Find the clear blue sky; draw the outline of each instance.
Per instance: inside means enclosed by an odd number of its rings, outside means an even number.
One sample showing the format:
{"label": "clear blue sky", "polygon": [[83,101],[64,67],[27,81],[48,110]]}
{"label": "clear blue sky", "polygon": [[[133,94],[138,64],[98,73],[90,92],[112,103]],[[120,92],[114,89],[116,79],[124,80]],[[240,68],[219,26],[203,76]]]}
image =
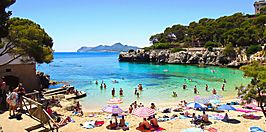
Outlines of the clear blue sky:
{"label": "clear blue sky", "polygon": [[254,0],[17,0],[17,2],[8,9],[13,11],[13,17],[20,17],[30,19],[41,25],[54,40],[54,47],[55,51],[75,51],[82,46],[95,46],[101,44],[107,44],[109,45],[118,42],[125,44],[143,47],[149,45],[149,37],[153,34],[161,32],[167,27],[176,24],[184,24],[186,25],[193,21],[196,21],[203,17],[214,18],[226,15],[230,15],[236,12],[241,12],[251,14],[255,11],[253,5]]}

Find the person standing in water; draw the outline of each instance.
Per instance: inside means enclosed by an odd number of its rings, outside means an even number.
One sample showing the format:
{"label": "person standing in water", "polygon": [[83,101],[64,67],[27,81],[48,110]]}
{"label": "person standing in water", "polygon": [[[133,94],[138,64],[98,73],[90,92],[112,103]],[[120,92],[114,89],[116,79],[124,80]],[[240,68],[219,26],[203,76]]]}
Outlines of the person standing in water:
{"label": "person standing in water", "polygon": [[136,87],[134,92],[135,94],[136,95],[138,91],[137,92],[137,88]]}
{"label": "person standing in water", "polygon": [[216,89],[213,89],[212,92],[215,96],[217,94]]}
{"label": "person standing in water", "polygon": [[114,98],[115,94],[115,88],[113,88],[112,91],[112,95]]}
{"label": "person standing in water", "polygon": [[105,90],[106,88],[106,84],[104,82],[103,86]]}
{"label": "person standing in water", "polygon": [[198,94],[197,88],[195,84],[194,90],[194,94]]}
{"label": "person standing in water", "polygon": [[208,84],[206,84],[205,89],[207,92],[208,90]]}
{"label": "person standing in water", "polygon": [[123,89],[121,87],[119,92],[120,94],[120,96],[123,96]]}
{"label": "person standing in water", "polygon": [[103,88],[103,84],[101,84],[100,87],[101,90]]}
{"label": "person standing in water", "polygon": [[222,91],[224,91],[225,85],[226,84],[222,84]]}
{"label": "person standing in water", "polygon": [[98,85],[98,81],[96,80],[95,84]]}
{"label": "person standing in water", "polygon": [[187,86],[186,84],[183,84],[183,90],[185,90]]}

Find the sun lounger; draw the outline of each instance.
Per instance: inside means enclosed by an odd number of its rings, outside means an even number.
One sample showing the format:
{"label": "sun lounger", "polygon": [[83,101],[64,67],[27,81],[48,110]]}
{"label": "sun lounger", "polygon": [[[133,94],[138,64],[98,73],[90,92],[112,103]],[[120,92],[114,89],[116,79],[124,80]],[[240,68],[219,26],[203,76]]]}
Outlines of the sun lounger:
{"label": "sun lounger", "polygon": [[258,120],[262,117],[258,116],[255,115],[251,114],[249,114],[251,115],[243,115],[243,118],[247,119]]}
{"label": "sun lounger", "polygon": [[215,128],[211,127],[207,129],[209,132],[217,132],[219,131]]}

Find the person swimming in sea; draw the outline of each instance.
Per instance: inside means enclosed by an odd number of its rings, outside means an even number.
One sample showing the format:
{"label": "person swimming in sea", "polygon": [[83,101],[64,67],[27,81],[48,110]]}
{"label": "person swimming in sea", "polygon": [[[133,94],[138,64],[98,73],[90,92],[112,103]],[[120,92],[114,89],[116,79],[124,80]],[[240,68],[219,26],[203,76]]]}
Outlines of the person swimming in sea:
{"label": "person swimming in sea", "polygon": [[224,81],[225,84],[227,82],[225,78]]}
{"label": "person swimming in sea", "polygon": [[98,81],[96,80],[95,84],[98,85]]}
{"label": "person swimming in sea", "polygon": [[177,97],[177,93],[173,91],[173,95],[171,96],[176,97]]}

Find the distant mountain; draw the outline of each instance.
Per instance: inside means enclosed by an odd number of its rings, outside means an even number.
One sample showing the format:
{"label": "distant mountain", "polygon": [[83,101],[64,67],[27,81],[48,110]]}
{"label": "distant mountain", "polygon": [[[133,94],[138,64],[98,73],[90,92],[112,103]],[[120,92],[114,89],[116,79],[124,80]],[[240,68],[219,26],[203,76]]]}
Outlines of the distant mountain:
{"label": "distant mountain", "polygon": [[138,47],[132,46],[124,45],[120,43],[116,43],[111,46],[104,45],[100,45],[95,47],[86,47],[84,46],[77,50],[77,52],[89,52],[93,51],[106,52],[118,52],[127,51],[132,49],[135,50],[139,49]]}

